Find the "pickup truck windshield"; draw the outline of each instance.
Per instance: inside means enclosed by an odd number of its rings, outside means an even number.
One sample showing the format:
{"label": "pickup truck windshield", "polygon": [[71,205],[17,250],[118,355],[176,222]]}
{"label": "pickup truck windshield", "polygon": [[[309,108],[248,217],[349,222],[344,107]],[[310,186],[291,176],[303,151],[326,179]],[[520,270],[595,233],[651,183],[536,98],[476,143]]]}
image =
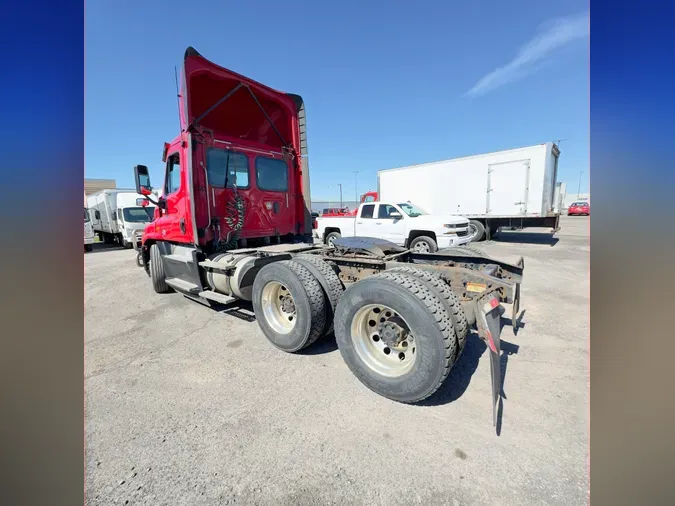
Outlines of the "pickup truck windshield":
{"label": "pickup truck windshield", "polygon": [[399,203],[398,205],[408,216],[412,218],[428,214],[427,212],[411,203]]}
{"label": "pickup truck windshield", "polygon": [[87,208],[84,208],[84,221],[85,223],[90,221],[90,217],[87,211]]}
{"label": "pickup truck windshield", "polygon": [[152,221],[154,209],[150,208],[142,207],[129,207],[123,209],[123,216],[125,222],[134,223],[141,223],[148,222]]}

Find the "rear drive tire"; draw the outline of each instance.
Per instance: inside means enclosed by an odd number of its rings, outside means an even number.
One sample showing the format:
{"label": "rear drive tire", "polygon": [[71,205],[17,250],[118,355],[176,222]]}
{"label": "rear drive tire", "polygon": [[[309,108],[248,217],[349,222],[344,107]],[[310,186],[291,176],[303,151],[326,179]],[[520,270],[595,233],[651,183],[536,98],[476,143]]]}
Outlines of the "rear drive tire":
{"label": "rear drive tire", "polygon": [[150,250],[150,273],[153,287],[156,293],[169,293],[172,289],[166,282],[166,276],[162,257],[157,244],[152,244]]}
{"label": "rear drive tire", "polygon": [[418,236],[410,242],[409,249],[421,253],[435,253],[438,249],[436,241],[432,238],[428,236]]}
{"label": "rear drive tire", "polygon": [[333,245],[334,240],[338,239],[342,237],[340,233],[338,232],[331,232],[326,236],[325,240],[325,244],[332,247]]}
{"label": "rear drive tire", "polygon": [[[434,394],[446,379],[454,362],[457,344],[450,317],[440,299],[421,281],[406,273],[392,273],[384,272],[359,281],[348,288],[338,304],[335,317],[335,334],[340,353],[352,373],[367,387],[380,395],[399,402],[410,403],[418,402]],[[403,330],[400,334],[396,329]]]}
{"label": "rear drive tire", "polygon": [[471,236],[471,242],[478,242],[483,240],[485,236],[485,229],[484,225],[480,222],[476,220],[470,220],[469,225],[469,232]]}
{"label": "rear drive tire", "polygon": [[295,256],[293,260],[306,267],[320,283],[323,289],[326,301],[325,305],[326,309],[326,318],[325,322],[324,335],[332,333],[334,329],[333,325],[334,313],[338,303],[344,292],[344,287],[334,269],[325,261],[320,256],[304,254]]}
{"label": "rear drive tire", "polygon": [[294,353],[310,345],[324,333],[326,314],[326,305],[324,292],[320,283],[304,265],[292,260],[273,262],[265,266],[258,273],[253,284],[252,303],[258,324],[266,338],[277,348],[285,352]]}
{"label": "rear drive tire", "polygon": [[449,284],[439,276],[419,268],[407,266],[398,266],[386,271],[391,273],[398,272],[406,273],[414,276],[426,284],[429,289],[443,302],[447,311],[451,318],[458,345],[457,356],[464,349],[469,327],[464,310],[458,298],[451,288]]}

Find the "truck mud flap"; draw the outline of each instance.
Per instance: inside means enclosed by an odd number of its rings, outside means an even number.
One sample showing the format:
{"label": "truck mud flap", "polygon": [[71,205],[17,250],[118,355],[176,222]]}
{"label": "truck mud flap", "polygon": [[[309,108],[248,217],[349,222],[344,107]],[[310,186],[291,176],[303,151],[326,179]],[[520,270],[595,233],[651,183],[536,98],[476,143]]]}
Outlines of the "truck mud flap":
{"label": "truck mud flap", "polygon": [[491,379],[492,385],[493,425],[496,426],[497,422],[497,410],[501,387],[500,336],[501,332],[500,319],[504,309],[500,304],[498,295],[494,292],[489,292],[479,298],[476,302],[476,321],[479,337],[486,342],[490,356]]}

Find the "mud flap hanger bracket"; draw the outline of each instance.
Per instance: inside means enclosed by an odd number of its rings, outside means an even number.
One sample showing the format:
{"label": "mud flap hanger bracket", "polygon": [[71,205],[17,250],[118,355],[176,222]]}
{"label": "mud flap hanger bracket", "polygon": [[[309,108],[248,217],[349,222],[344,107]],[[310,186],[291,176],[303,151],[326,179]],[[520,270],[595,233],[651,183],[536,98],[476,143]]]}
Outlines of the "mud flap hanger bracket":
{"label": "mud flap hanger bracket", "polygon": [[476,306],[476,324],[479,336],[487,344],[490,357],[491,380],[492,386],[493,424],[495,427],[497,423],[497,410],[501,387],[500,338],[501,331],[500,318],[504,311],[504,307],[500,305],[498,292],[494,291],[490,291],[482,295],[475,301]]}

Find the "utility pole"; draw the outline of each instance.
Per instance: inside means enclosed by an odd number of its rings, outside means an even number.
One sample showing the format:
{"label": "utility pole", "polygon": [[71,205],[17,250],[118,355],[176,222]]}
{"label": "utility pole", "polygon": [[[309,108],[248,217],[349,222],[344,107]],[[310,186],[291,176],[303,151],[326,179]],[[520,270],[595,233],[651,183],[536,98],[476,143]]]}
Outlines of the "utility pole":
{"label": "utility pole", "polygon": [[584,172],[582,171],[580,171],[580,175],[578,189],[578,193],[577,197],[579,200],[580,196],[580,188],[582,176]]}
{"label": "utility pole", "polygon": [[340,208],[343,208],[342,188],[342,184],[338,184],[340,192]]}
{"label": "utility pole", "polygon": [[358,191],[358,171],[354,171],[355,177],[355,198],[356,204],[358,207],[359,202]]}

